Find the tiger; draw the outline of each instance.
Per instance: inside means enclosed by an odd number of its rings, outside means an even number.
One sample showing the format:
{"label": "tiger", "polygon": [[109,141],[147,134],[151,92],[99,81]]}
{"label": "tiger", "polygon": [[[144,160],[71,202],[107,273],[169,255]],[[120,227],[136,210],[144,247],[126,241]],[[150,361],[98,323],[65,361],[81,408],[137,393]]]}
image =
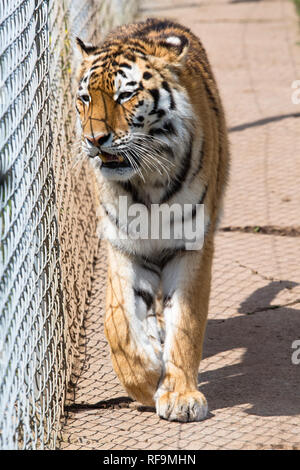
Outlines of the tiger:
{"label": "tiger", "polygon": [[[108,260],[104,328],[110,351],[113,368],[130,398],[146,406],[155,409],[158,416],[166,420],[183,422],[204,420],[209,412],[205,396],[198,388],[198,375],[208,314],[215,233],[222,213],[224,195],[228,180],[230,160],[228,138],[224,111],[217,85],[203,45],[190,29],[169,19],[148,18],[147,20],[120,26],[111,32],[97,45],[86,43],[81,38],[76,38],[81,57],[76,100],[76,106],[82,147],[95,172],[98,190],[102,236],[107,246]],[[129,223],[119,206],[120,198],[125,198],[129,206],[136,204],[148,215],[152,206],[203,207],[203,241],[200,249],[187,249],[181,238],[133,238],[122,236]]]}

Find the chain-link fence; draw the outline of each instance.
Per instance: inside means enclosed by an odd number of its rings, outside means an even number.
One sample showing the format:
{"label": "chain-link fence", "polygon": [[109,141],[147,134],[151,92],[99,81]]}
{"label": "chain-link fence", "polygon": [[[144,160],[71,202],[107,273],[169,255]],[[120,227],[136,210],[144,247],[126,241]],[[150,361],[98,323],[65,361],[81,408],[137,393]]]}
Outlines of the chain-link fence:
{"label": "chain-link fence", "polygon": [[33,449],[54,448],[66,392],[66,384],[72,383],[72,366],[76,361],[77,349],[92,269],[92,261],[97,244],[96,235],[96,207],[93,176],[86,163],[73,172],[76,149],[74,145],[75,116],[73,107],[76,62],[72,44],[74,34],[88,40],[97,40],[117,23],[129,21],[135,12],[136,0],[0,0],[0,315],[0,449]]}

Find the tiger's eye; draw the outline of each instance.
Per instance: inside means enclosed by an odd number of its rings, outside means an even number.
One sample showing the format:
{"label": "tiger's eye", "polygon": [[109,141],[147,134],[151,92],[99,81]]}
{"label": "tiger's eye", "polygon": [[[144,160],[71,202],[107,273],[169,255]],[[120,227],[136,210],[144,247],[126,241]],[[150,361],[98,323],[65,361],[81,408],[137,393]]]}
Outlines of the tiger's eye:
{"label": "tiger's eye", "polygon": [[89,95],[81,95],[80,98],[83,102],[88,103],[90,99]]}
{"label": "tiger's eye", "polygon": [[123,92],[122,94],[121,92],[118,98],[118,102],[119,102],[125,99],[130,97],[132,94],[132,92]]}

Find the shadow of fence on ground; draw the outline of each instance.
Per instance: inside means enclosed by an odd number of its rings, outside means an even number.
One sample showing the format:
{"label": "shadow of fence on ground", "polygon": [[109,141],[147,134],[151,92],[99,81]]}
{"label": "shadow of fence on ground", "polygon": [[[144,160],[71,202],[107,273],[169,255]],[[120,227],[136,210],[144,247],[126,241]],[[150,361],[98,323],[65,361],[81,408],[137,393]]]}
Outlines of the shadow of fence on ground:
{"label": "shadow of fence on ground", "polygon": [[[208,320],[203,358],[208,358],[223,352],[228,354],[228,362],[233,364],[221,367],[211,371],[203,371],[199,376],[199,380],[202,385],[201,390],[207,398],[210,410],[231,407],[241,404],[248,404],[252,406],[245,413],[263,416],[298,415],[300,410],[300,395],[299,391],[300,373],[300,365],[294,365],[291,359],[293,351],[292,346],[293,341],[300,337],[300,310],[291,306],[269,305],[280,290],[293,287],[298,284],[288,281],[272,282],[266,286],[255,291],[241,304],[238,311],[242,315],[222,320],[218,319]],[[241,347],[244,351],[241,362],[235,363],[233,351]],[[239,360],[238,353],[235,359]]]}

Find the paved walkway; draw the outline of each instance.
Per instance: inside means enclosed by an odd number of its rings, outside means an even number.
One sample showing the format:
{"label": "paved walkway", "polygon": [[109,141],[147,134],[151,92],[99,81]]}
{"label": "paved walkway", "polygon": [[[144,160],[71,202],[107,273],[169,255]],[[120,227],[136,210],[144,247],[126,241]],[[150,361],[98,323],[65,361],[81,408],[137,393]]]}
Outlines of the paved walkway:
{"label": "paved walkway", "polygon": [[[198,34],[207,50],[217,78],[227,113],[232,151],[232,170],[222,227],[217,237],[210,310],[203,359],[200,370],[200,386],[208,400],[210,411],[209,418],[200,423],[172,423],[158,419],[153,411],[129,402],[112,370],[102,325],[103,302],[105,281],[105,254],[101,248],[95,265],[95,275],[82,338],[81,366],[66,417],[59,448],[66,449],[300,449],[300,366],[292,363],[292,342],[300,337],[300,187],[300,105],[292,104],[292,82],[300,78],[300,50],[297,20],[292,2],[288,0],[197,0],[141,0],[141,17],[162,16],[179,20]],[[260,233],[253,229],[262,227]]]}

